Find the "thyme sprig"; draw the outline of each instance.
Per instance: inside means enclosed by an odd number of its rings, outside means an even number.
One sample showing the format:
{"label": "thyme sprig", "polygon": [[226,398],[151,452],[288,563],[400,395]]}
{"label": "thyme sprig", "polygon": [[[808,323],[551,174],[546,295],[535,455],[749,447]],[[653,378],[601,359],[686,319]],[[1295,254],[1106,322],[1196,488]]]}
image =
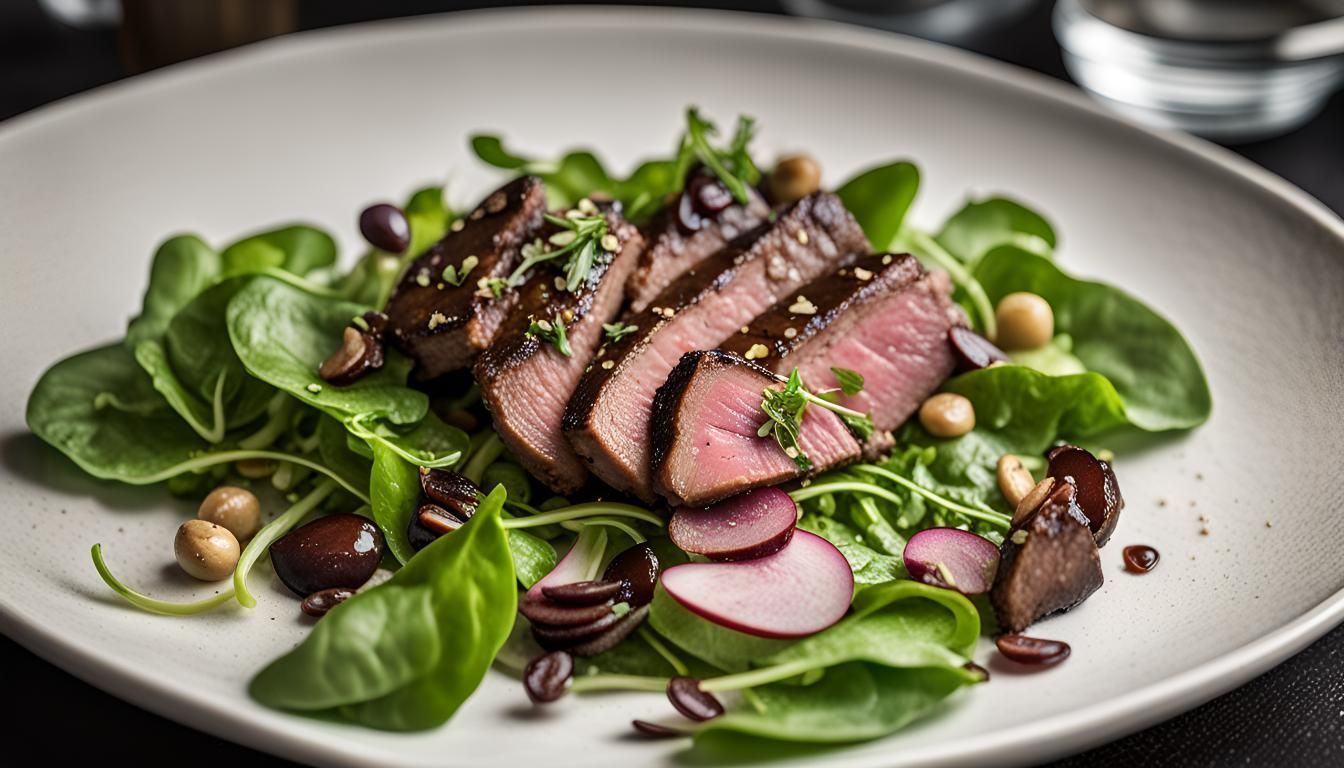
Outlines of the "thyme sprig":
{"label": "thyme sprig", "polygon": [[795,367],[782,389],[765,388],[760,408],[768,418],[758,430],[758,436],[765,437],[772,435],[786,455],[790,457],[802,472],[812,469],[813,463],[809,456],[800,448],[799,443],[802,420],[809,405],[816,405],[837,414],[857,438],[864,440],[871,436],[874,429],[872,421],[868,415],[839,405],[809,391],[803,384],[799,371]]}
{"label": "thyme sprig", "polygon": [[717,149],[710,142],[710,138],[718,134],[715,124],[703,118],[696,107],[689,107],[686,114],[687,125],[677,157],[677,178],[682,185],[693,164],[698,161],[716,175],[738,203],[744,205],[749,202],[748,189],[759,177],[759,172],[752,160],[747,148],[755,132],[755,118],[740,114],[733,137],[726,149]]}

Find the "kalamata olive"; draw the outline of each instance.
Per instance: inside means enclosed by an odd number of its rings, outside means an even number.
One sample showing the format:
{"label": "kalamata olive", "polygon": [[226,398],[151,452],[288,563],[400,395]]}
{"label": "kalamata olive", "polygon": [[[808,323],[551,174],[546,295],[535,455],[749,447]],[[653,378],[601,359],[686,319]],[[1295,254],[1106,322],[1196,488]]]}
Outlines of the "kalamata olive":
{"label": "kalamata olive", "polygon": [[369,206],[361,213],[359,219],[359,227],[362,235],[374,248],[391,253],[402,253],[409,247],[411,234],[408,220],[400,208],[386,203],[380,203]]}
{"label": "kalamata olive", "polygon": [[559,585],[542,587],[542,594],[547,598],[557,603],[584,606],[604,603],[613,598],[622,590],[623,582],[615,580],[585,581]]}
{"label": "kalamata olive", "polygon": [[644,736],[652,738],[674,738],[689,735],[685,732],[668,726],[638,719],[632,720],[632,726],[636,732]]}
{"label": "kalamata olive", "polygon": [[478,498],[480,490],[471,480],[456,472],[442,469],[429,469],[421,468],[420,479],[423,493],[432,501],[445,509],[460,521],[465,522],[474,514],[479,503]]}
{"label": "kalamata olive", "polygon": [[372,334],[353,326],[348,326],[344,329],[341,346],[327,358],[319,367],[318,373],[326,382],[339,386],[345,386],[353,383],[368,374],[381,368],[386,360],[382,342]]}
{"label": "kalamata olive", "polygon": [[609,581],[615,580],[622,583],[622,589],[614,599],[619,602],[626,602],[634,608],[651,603],[660,572],[660,562],[653,548],[647,544],[637,544],[621,552],[609,564],[604,573],[603,579]]}
{"label": "kalamata olive", "polygon": [[959,326],[952,326],[948,332],[948,339],[957,363],[957,369],[962,372],[986,368],[994,363],[1008,360],[1007,355],[987,339],[970,329]]}
{"label": "kalamata olive", "polygon": [[554,651],[533,659],[525,668],[523,676],[524,687],[531,701],[538,704],[552,702],[563,696],[573,676],[574,668],[573,656],[564,651]]}
{"label": "kalamata olive", "polygon": [[683,192],[675,202],[675,222],[680,232],[685,235],[689,235],[702,229],[705,225],[705,219],[695,210],[692,196],[687,192]]}
{"label": "kalamata olive", "polygon": [[418,550],[422,549],[444,534],[454,531],[461,527],[465,522],[449,511],[434,503],[425,503],[420,506],[408,525],[408,540],[413,549]]}
{"label": "kalamata olive", "polygon": [[384,540],[381,532],[372,520],[356,514],[338,513],[317,519],[294,530],[271,545],[269,551],[275,572],[284,584],[301,597],[323,590],[338,587],[356,589],[366,582],[377,569],[383,553]]}
{"label": "kalamata olive", "polygon": [[1066,642],[1035,638],[1017,634],[1000,635],[995,641],[997,648],[1006,658],[1025,665],[1048,666],[1056,664],[1067,658],[1072,650]]}
{"label": "kalamata olive", "polygon": [[573,626],[555,626],[537,623],[531,624],[533,636],[542,647],[548,650],[568,649],[577,644],[582,643],[614,627],[623,617],[610,611],[605,615],[590,623]]}
{"label": "kalamata olive", "polygon": [[734,199],[730,191],[716,178],[709,174],[701,173],[691,177],[687,184],[687,190],[691,199],[693,209],[703,217],[712,218],[734,203]]}
{"label": "kalamata olive", "polygon": [[611,612],[611,603],[586,606],[567,606],[554,603],[548,600],[524,597],[519,600],[518,611],[532,622],[554,626],[577,626],[599,620]]}
{"label": "kalamata olive", "polygon": [[304,598],[300,606],[303,613],[314,618],[319,618],[323,616],[333,608],[351,597],[355,594],[355,590],[342,587],[337,587],[323,590],[313,593]]}
{"label": "kalamata olive", "polygon": [[1120,511],[1125,507],[1115,474],[1109,464],[1098,459],[1085,449],[1070,445],[1053,448],[1048,454],[1049,465],[1046,474],[1058,481],[1069,480],[1077,489],[1076,501],[1085,516],[1099,548],[1106,544],[1117,525]]}
{"label": "kalamata olive", "polygon": [[667,695],[674,708],[686,718],[696,721],[703,722],[723,715],[725,710],[721,702],[711,694],[701,690],[699,680],[688,677],[674,677],[669,680],[667,687]]}
{"label": "kalamata olive", "polygon": [[574,655],[584,657],[594,656],[605,652],[617,646],[633,633],[646,618],[649,611],[649,606],[644,605],[627,613],[611,628],[587,641],[573,646],[570,650]]}

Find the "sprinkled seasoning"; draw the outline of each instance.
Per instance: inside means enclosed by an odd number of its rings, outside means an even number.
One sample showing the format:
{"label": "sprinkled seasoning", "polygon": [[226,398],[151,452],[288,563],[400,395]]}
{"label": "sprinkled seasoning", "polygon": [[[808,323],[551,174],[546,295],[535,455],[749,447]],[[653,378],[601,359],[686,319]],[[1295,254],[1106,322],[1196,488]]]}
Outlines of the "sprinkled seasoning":
{"label": "sprinkled seasoning", "polygon": [[892,263],[893,257],[889,254],[887,254],[882,257],[881,263],[884,265],[888,265]]}
{"label": "sprinkled seasoning", "polygon": [[745,325],[741,327],[740,332],[741,334],[745,334],[749,333],[750,329],[749,326]]}
{"label": "sprinkled seasoning", "polygon": [[817,307],[803,295],[799,295],[789,307],[789,311],[794,314],[801,314],[812,315],[817,313]]}
{"label": "sprinkled seasoning", "polygon": [[601,363],[601,368],[604,370],[611,370],[615,364],[613,360],[608,359]]}
{"label": "sprinkled seasoning", "polygon": [[798,242],[803,245],[807,245],[809,242],[809,236],[805,230],[800,229],[794,234]]}
{"label": "sprinkled seasoning", "polygon": [[554,286],[557,291],[564,291],[566,287],[566,281],[564,277],[560,276],[555,276],[553,282]]}
{"label": "sprinkled seasoning", "polygon": [[422,287],[428,287],[431,283],[431,279],[427,270],[422,270],[415,276],[415,282]]}
{"label": "sprinkled seasoning", "polygon": [[444,314],[438,311],[434,311],[431,315],[428,321],[428,330],[434,330],[440,325],[447,323],[448,319]]}
{"label": "sprinkled seasoning", "polygon": [[566,309],[561,313],[562,319],[566,322],[571,322],[574,318],[574,313],[571,309]]}
{"label": "sprinkled seasoning", "polygon": [[460,232],[464,228],[465,224],[465,219],[455,219],[450,226],[450,231],[455,232]]}
{"label": "sprinkled seasoning", "polygon": [[487,212],[493,214],[501,211],[507,206],[507,196],[502,192],[496,192],[487,199],[484,205]]}
{"label": "sprinkled seasoning", "polygon": [[753,360],[767,357],[769,354],[769,350],[764,344],[756,343],[751,346],[744,354],[744,358],[748,360]]}
{"label": "sprinkled seasoning", "polygon": [[798,332],[795,328],[789,327],[784,332],[784,337],[787,339],[792,339],[796,337]]}
{"label": "sprinkled seasoning", "polygon": [[674,317],[675,313],[674,309],[669,307],[663,309],[662,313],[665,318],[670,318]]}
{"label": "sprinkled seasoning", "polygon": [[862,281],[867,281],[873,278],[873,272],[860,267],[855,267],[853,271],[856,278]]}
{"label": "sprinkled seasoning", "polygon": [[799,453],[798,449],[793,446],[788,446],[784,451],[787,456],[791,459],[795,459],[798,457]]}
{"label": "sprinkled seasoning", "polygon": [[1024,529],[1019,529],[1012,534],[1010,538],[1013,544],[1021,545],[1025,543],[1028,537],[1028,532]]}

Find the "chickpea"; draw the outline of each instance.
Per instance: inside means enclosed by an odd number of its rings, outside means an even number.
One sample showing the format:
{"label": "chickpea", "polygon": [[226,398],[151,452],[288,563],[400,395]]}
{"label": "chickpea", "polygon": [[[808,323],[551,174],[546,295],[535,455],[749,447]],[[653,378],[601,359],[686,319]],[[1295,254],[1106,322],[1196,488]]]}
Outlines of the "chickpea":
{"label": "chickpea", "polygon": [[1006,295],[999,301],[996,311],[998,329],[995,341],[1001,348],[1008,350],[1021,350],[1038,348],[1050,342],[1054,334],[1054,320],[1052,308],[1047,301],[1038,295],[1027,292],[1017,292]]}
{"label": "chickpea", "polygon": [[1033,489],[1036,483],[1029,470],[1024,466],[1020,457],[1010,454],[1005,454],[1000,459],[997,465],[997,478],[999,487],[1008,504],[1015,508]]}
{"label": "chickpea", "polygon": [[784,157],[779,160],[769,177],[768,191],[772,202],[778,204],[792,203],[820,189],[821,183],[821,169],[817,161],[805,154],[797,154]]}
{"label": "chickpea", "polygon": [[203,501],[198,511],[199,519],[225,528],[239,541],[250,539],[259,529],[261,524],[260,506],[257,497],[248,490],[232,486],[222,486],[213,490]]}
{"label": "chickpea", "polygon": [[233,534],[221,526],[202,520],[194,519],[186,521],[178,530],[174,542],[175,558],[181,568],[191,576],[203,581],[218,581],[229,577],[237,565],[240,555],[240,546]]}
{"label": "chickpea", "polygon": [[929,433],[938,438],[956,438],[969,432],[975,427],[975,416],[973,404],[964,396],[951,393],[939,393],[926,400],[919,409],[920,422]]}

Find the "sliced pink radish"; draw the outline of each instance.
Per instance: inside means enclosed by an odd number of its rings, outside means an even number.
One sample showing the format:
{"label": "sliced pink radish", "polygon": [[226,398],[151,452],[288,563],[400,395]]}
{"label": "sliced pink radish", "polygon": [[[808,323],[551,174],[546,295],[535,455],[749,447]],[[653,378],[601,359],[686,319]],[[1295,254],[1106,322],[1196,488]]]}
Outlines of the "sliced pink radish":
{"label": "sliced pink radish", "polygon": [[607,541],[606,530],[600,526],[585,526],[579,534],[571,548],[550,572],[530,588],[526,594],[527,598],[536,601],[546,601],[542,590],[546,587],[551,587],[593,580],[601,568],[601,562]]}
{"label": "sliced pink radish", "polygon": [[844,556],[827,540],[803,530],[796,530],[788,544],[776,553],[758,559],[731,563],[689,563],[666,569],[660,582],[671,597],[690,611],[714,623],[756,636],[772,638],[793,638],[807,636],[827,628],[841,619],[850,605],[854,586],[853,574]]}
{"label": "sliced pink radish", "polygon": [[908,540],[903,553],[904,564],[913,579],[931,585],[955,590],[965,595],[976,595],[988,592],[993,584],[1000,558],[999,549],[991,542],[971,532],[952,528],[930,528],[917,533]]}
{"label": "sliced pink radish", "polygon": [[731,561],[755,559],[777,552],[787,544],[792,536],[797,518],[797,507],[790,496],[777,488],[767,487],[752,490],[704,508],[681,507],[676,510],[668,523],[667,532],[671,540],[684,551],[705,556],[716,561]]}

